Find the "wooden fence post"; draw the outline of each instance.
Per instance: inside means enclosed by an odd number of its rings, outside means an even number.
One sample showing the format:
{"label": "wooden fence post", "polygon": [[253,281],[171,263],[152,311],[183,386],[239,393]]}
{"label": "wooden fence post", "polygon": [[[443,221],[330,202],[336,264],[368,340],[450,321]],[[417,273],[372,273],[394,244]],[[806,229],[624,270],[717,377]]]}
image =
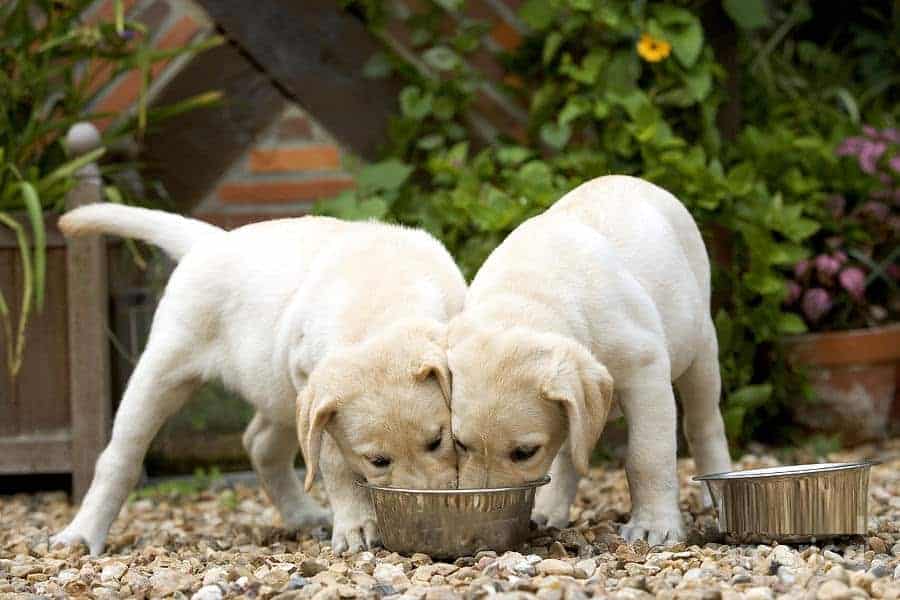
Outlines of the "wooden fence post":
{"label": "wooden fence post", "polygon": [[[73,501],[80,501],[91,482],[96,460],[108,441],[111,414],[108,330],[108,293],[106,247],[103,237],[69,239],[67,246],[67,286],[70,399],[72,434],[71,440]],[[65,207],[69,210],[87,204],[99,202],[103,200],[102,183],[98,166],[91,162],[77,172],[78,183],[67,195]],[[66,145],[72,157],[82,155],[100,146],[100,134],[91,123],[79,123],[72,126],[67,135]]]}

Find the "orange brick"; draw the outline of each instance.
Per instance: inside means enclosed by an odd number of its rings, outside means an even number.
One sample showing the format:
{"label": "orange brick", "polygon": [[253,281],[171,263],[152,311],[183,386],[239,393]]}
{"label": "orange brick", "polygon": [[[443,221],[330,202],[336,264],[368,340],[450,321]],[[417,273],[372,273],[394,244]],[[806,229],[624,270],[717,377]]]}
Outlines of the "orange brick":
{"label": "orange brick", "polygon": [[[123,76],[114,86],[100,101],[94,108],[92,112],[103,113],[119,113],[127,110],[137,99],[140,93],[141,81],[141,75],[139,71],[133,70]],[[113,121],[115,117],[105,117],[95,121],[95,125],[102,131]]]}
{"label": "orange brick", "polygon": [[284,148],[268,150],[253,149],[250,154],[250,169],[254,172],[284,172],[310,170],[321,170],[336,169],[340,167],[340,154],[336,147],[329,145],[317,145],[299,148]]}
{"label": "orange brick", "polygon": [[511,51],[519,47],[522,41],[521,35],[517,30],[504,20],[501,20],[496,23],[490,33],[492,39],[505,50]]}
{"label": "orange brick", "polygon": [[[85,23],[89,25],[94,25],[98,23],[112,22],[115,18],[115,4],[114,0],[104,0],[98,8],[85,19]],[[127,14],[136,2],[136,0],[122,0],[124,14]]]}
{"label": "orange brick", "polygon": [[[172,27],[168,29],[156,44],[157,48],[165,50],[172,49],[185,45],[201,30],[201,25],[190,16],[185,15],[178,20]],[[156,77],[167,66],[170,61],[166,60],[155,63],[151,68],[152,79]]]}
{"label": "orange brick", "polygon": [[221,185],[218,189],[218,197],[223,203],[232,204],[246,203],[251,204],[281,204],[295,202],[306,202],[335,195],[354,186],[352,179],[316,179],[304,181],[252,182],[230,183]]}

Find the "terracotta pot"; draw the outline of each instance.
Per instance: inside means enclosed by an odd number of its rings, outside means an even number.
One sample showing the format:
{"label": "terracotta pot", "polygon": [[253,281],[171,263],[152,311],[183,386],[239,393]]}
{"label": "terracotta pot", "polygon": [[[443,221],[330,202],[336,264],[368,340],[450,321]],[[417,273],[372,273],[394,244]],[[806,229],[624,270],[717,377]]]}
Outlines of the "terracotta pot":
{"label": "terracotta pot", "polygon": [[852,444],[879,439],[887,435],[897,388],[897,374],[900,367],[900,323],[876,328],[811,334],[789,337],[784,340],[788,359],[792,365],[804,367],[815,396],[814,401],[797,404],[794,411],[797,421],[817,431],[840,434],[844,443]]}

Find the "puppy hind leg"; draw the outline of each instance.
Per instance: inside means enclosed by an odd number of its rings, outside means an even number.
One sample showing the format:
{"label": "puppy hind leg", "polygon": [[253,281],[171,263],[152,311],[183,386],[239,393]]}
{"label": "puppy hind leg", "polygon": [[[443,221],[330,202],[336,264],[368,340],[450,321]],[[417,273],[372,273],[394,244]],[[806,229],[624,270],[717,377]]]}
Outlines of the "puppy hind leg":
{"label": "puppy hind leg", "polygon": [[644,538],[651,546],[683,540],[685,534],[679,506],[679,490],[676,466],[676,419],[677,415],[674,395],[668,375],[652,372],[635,378],[636,384],[617,390],[628,424],[628,442],[626,458],[626,472],[632,504],[630,521],[621,528],[622,536],[629,542]]}
{"label": "puppy hind leg", "polygon": [[165,341],[151,336],[151,340],[133,372],[115,417],[110,441],[97,460],[91,484],[74,519],[66,528],[51,539],[52,544],[72,545],[84,542],[92,555],[102,553],[110,527],[140,475],[144,456],[152,440],[167,418],[183,406],[196,386],[195,378],[184,372],[179,353]]}
{"label": "puppy hind leg", "polygon": [[532,520],[540,526],[563,528],[568,526],[570,518],[570,508],[574,501],[580,477],[573,464],[568,443],[559,451],[553,462],[550,470],[551,482],[537,490]]}
{"label": "puppy hind leg", "polygon": [[[695,462],[697,474],[707,474],[727,471],[731,469],[731,464],[727,440],[723,421],[719,407],[721,387],[717,342],[714,334],[711,334],[707,342],[690,367],[675,383],[681,398],[684,415],[683,429],[692,455]],[[710,506],[712,502],[704,486],[702,493],[703,506]]]}
{"label": "puppy hind leg", "polygon": [[243,444],[249,455],[253,466],[268,497],[279,512],[284,525],[288,529],[306,528],[330,524],[330,517],[328,510],[322,507],[305,493],[294,469],[294,463],[299,447],[295,429],[274,423],[257,412],[243,434]]}

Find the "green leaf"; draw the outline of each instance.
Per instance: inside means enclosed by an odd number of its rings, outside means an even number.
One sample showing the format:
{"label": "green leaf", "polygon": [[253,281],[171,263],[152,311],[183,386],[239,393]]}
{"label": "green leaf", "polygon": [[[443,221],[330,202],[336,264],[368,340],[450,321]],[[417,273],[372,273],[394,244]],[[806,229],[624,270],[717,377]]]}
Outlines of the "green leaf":
{"label": "green leaf", "polygon": [[429,66],[442,71],[448,71],[457,67],[460,63],[460,59],[456,52],[445,46],[436,46],[426,51],[423,55],[423,59]]}
{"label": "green leaf", "polygon": [[435,0],[436,3],[446,10],[450,12],[456,12],[463,6],[464,0]]}
{"label": "green leaf", "polygon": [[540,30],[546,29],[555,21],[558,10],[554,3],[549,0],[526,0],[519,9],[518,13],[523,22],[533,29]]}
{"label": "green leaf", "polygon": [[386,54],[380,51],[373,54],[366,62],[363,68],[363,74],[366,78],[373,79],[379,79],[387,77],[392,72],[392,66]]}
{"label": "green leaf", "polygon": [[571,134],[571,129],[568,125],[564,125],[551,122],[543,123],[540,129],[540,137],[542,141],[552,148],[558,150],[562,149],[569,141]]}
{"label": "green leaf", "polygon": [[427,150],[432,150],[441,146],[445,141],[444,135],[436,134],[430,134],[420,139],[417,143],[417,147]]}
{"label": "green leaf", "polygon": [[690,92],[693,99],[698,102],[703,101],[708,95],[712,87],[712,74],[710,68],[699,65],[684,74],[684,79],[686,86]]}
{"label": "green leaf", "polygon": [[569,99],[558,116],[558,123],[561,125],[567,125],[574,121],[591,110],[591,102],[587,98],[576,96]]}
{"label": "green leaf", "polygon": [[777,325],[778,331],[784,334],[799,334],[807,332],[807,328],[803,320],[799,315],[792,313],[780,313]]}
{"label": "green leaf", "polygon": [[759,407],[766,403],[771,398],[773,390],[772,383],[760,384],[746,385],[730,393],[727,397],[726,402],[726,406],[731,407],[740,407],[746,410],[751,410]]}
{"label": "green leaf", "polygon": [[407,86],[400,92],[400,102],[401,110],[404,116],[417,120],[421,120],[431,113],[433,98],[432,94],[423,92],[418,86]]}
{"label": "green leaf", "polygon": [[409,177],[414,168],[396,159],[389,159],[382,162],[366,166],[358,174],[356,182],[362,195],[378,191],[393,191],[399,189]]}
{"label": "green leaf", "polygon": [[753,29],[763,27],[770,25],[770,20],[767,9],[765,5],[765,0],[723,0],[722,3],[723,8],[730,18],[739,26],[745,29]]}
{"label": "green leaf", "polygon": [[572,9],[587,12],[593,12],[595,9],[595,2],[592,0],[568,0],[568,4]]}
{"label": "green leaf", "polygon": [[564,40],[562,34],[558,32],[552,32],[545,38],[542,54],[542,61],[545,66],[550,64]]}
{"label": "green leaf", "polygon": [[654,9],[655,21],[651,22],[649,28],[651,34],[660,36],[672,45],[672,50],[677,60],[686,68],[690,68],[698,61],[703,45],[703,31],[702,26],[698,18],[686,10],[665,5],[657,5]]}
{"label": "green leaf", "polygon": [[606,89],[610,92],[620,95],[630,94],[635,88],[637,80],[640,74],[640,65],[638,57],[632,50],[620,50],[614,54],[610,63],[604,74]]}
{"label": "green leaf", "polygon": [[497,160],[502,164],[506,166],[515,166],[525,161],[531,156],[532,152],[530,149],[517,146],[505,146],[497,149]]}
{"label": "green leaf", "polygon": [[23,201],[31,224],[34,249],[34,260],[33,264],[34,278],[34,294],[36,306],[39,311],[43,308],[45,292],[46,258],[46,238],[42,207],[37,191],[31,183],[23,181],[19,184]]}

